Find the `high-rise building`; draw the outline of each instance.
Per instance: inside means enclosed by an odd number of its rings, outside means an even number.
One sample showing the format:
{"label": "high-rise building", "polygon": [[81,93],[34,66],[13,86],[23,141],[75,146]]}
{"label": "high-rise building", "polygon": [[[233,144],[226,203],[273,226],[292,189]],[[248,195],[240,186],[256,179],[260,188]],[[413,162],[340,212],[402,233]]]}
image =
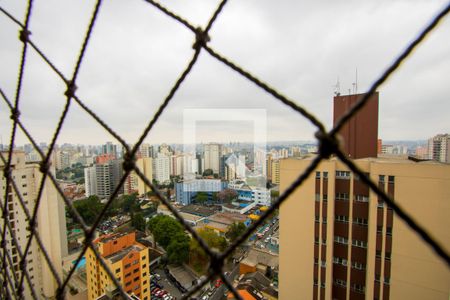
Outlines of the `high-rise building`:
{"label": "high-rise building", "polygon": [[428,140],[428,151],[429,159],[435,160],[441,162],[450,163],[450,135],[448,134],[439,134]]}
{"label": "high-rise building", "polygon": [[204,147],[204,166],[205,170],[210,169],[212,170],[214,174],[219,174],[220,170],[220,158],[222,154],[222,145],[220,144],[205,144]]}
{"label": "high-rise building", "polygon": [[278,159],[276,160],[272,160],[272,165],[271,170],[272,168],[272,173],[271,180],[272,178],[272,183],[276,184],[280,184],[280,160]]}
{"label": "high-rise building", "polygon": [[[99,163],[95,165],[96,169],[97,193],[100,199],[108,199],[112,194],[116,187],[118,186],[123,172],[122,167],[122,160],[113,159],[108,161],[104,163]],[[119,194],[123,192],[123,187],[121,187]]]}
{"label": "high-rise building", "polygon": [[[315,299],[448,299],[450,287],[450,272],[446,264],[401,220],[386,205],[341,162],[334,158],[322,162],[316,170],[315,176],[310,176],[289,198],[280,208],[280,242],[283,246],[280,258],[280,299],[310,298]],[[398,158],[366,158],[353,161],[374,181],[391,196],[398,205],[404,208],[449,251],[450,238],[448,234],[450,203],[447,198],[450,193],[450,166],[431,161],[419,162]],[[312,158],[281,160],[281,177],[280,192],[284,191],[311,163]]]}
{"label": "high-rise building", "polygon": [[[94,241],[94,246],[99,252],[108,267],[114,274],[118,282],[120,282],[124,290],[130,295],[134,295],[143,300],[150,300],[150,292],[149,251],[147,247],[136,241],[134,232],[130,233],[125,233],[102,236]],[[88,295],[88,300],[94,300],[116,289],[113,282],[97,259],[91,248],[88,248],[85,255],[86,259],[86,268]]]}
{"label": "high-rise building", "polygon": [[[391,209],[336,157],[320,162],[314,176],[310,176],[287,200],[280,208],[280,243],[284,245],[280,257],[280,299],[302,298],[323,299],[448,299],[450,287],[450,272],[446,264],[401,220],[396,217]],[[414,218],[438,239],[441,245],[450,245],[448,212],[450,208],[448,197],[450,193],[450,166],[432,161],[420,161],[397,157],[377,157],[378,94],[375,94],[364,108],[356,114],[340,132],[344,140],[343,150],[364,173]],[[285,191],[296,178],[309,167],[313,157],[281,160],[280,192]],[[334,123],[361,95],[335,96]]]}
{"label": "high-rise building", "polygon": [[273,159],[272,158],[272,154],[268,154],[266,160],[266,174],[267,180],[272,180],[272,172],[273,174],[272,167],[272,163]]}
{"label": "high-rise building", "polygon": [[[56,272],[61,278],[63,277],[62,258],[68,254],[64,203],[51,182],[46,179],[37,212],[36,228],[39,235]],[[2,205],[7,201],[7,209],[8,219],[13,235],[7,230],[6,241],[0,252],[7,251],[12,260],[12,266],[7,263],[7,272],[13,277],[12,272],[20,278],[20,257],[12,236],[14,235],[21,251],[25,249],[30,236],[28,220],[17,195],[12,185],[6,186],[6,180],[3,176],[4,163],[0,160],[0,170],[1,174],[0,187],[0,197]],[[42,174],[39,170],[39,164],[25,162],[25,153],[21,151],[14,151],[11,164],[12,174],[28,212],[33,212],[40,185]],[[32,239],[30,247],[26,257],[26,262],[25,266],[36,294],[46,299],[54,297],[58,287],[55,281],[42,252],[35,239]],[[24,299],[32,299],[30,288],[28,284],[24,284]],[[8,153],[4,152],[3,156],[8,158]],[[7,190],[7,200],[3,198]]]}
{"label": "high-rise building", "polygon": [[[343,152],[351,158],[377,157],[378,139],[378,101],[379,95],[377,91],[371,97],[364,107],[359,110],[358,113],[351,117],[339,132],[344,141],[343,148]],[[364,96],[364,94],[352,94],[354,95],[336,96],[334,98],[334,115],[333,124],[336,125],[339,120],[360,98]]]}
{"label": "high-rise building", "polygon": [[170,181],[170,158],[164,154],[158,153],[158,154],[157,158],[153,159],[153,178],[158,181],[158,183],[162,184],[169,183]]}
{"label": "high-rise building", "polygon": [[112,144],[112,142],[107,142],[106,144],[102,145],[102,154],[111,154],[115,156],[113,157],[118,157],[117,149],[117,145]]}
{"label": "high-rise building", "polygon": [[88,197],[93,195],[97,195],[97,181],[96,170],[96,166],[89,166],[91,167],[86,167],[84,170],[85,190],[85,196]]}
{"label": "high-rise building", "polygon": [[[137,167],[144,176],[151,182],[153,181],[153,159],[149,157],[143,157],[145,158],[137,159],[136,164]],[[137,179],[137,191],[139,195],[143,195],[146,194],[151,191],[151,190],[139,176]]]}

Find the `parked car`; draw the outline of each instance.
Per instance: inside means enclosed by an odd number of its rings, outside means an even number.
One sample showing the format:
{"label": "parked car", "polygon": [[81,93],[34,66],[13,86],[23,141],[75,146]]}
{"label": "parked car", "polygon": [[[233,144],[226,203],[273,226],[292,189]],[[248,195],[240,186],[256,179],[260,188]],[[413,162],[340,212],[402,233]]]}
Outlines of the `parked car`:
{"label": "parked car", "polygon": [[217,279],[214,286],[217,288],[221,286],[223,283],[221,279],[219,279],[221,278]]}

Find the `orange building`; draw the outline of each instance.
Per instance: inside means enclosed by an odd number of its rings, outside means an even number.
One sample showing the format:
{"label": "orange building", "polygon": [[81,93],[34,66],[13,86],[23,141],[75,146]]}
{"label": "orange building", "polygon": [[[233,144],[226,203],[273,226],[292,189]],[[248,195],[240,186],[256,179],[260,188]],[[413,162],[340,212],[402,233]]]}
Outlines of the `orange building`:
{"label": "orange building", "polygon": [[113,154],[100,154],[102,155],[98,155],[95,159],[96,164],[100,164],[107,163],[108,161],[116,159],[116,156]]}
{"label": "orange building", "polygon": [[[106,264],[113,273],[124,289],[130,295],[134,295],[143,300],[150,300],[150,290],[149,253],[148,248],[135,240],[135,232],[129,233],[114,234],[102,236],[94,241],[94,245],[97,249],[104,260]],[[111,290],[115,289],[114,283],[108,275],[97,259],[92,249],[88,248],[86,252],[86,267],[88,294],[88,300],[97,299]]]}

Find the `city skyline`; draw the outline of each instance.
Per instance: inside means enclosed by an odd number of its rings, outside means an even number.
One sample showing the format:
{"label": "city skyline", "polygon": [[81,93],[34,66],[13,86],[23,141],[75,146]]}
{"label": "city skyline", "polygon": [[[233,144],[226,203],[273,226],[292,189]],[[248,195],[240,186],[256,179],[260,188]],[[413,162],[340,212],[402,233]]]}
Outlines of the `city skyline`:
{"label": "city skyline", "polygon": [[[250,2],[240,7],[232,3],[213,27],[211,33],[211,45],[237,63],[273,86],[317,116],[329,129],[332,123],[331,108],[334,86],[339,77],[341,95],[356,92],[356,69],[358,69],[358,92],[363,92],[428,20],[445,2],[380,2],[361,3],[353,1],[346,4],[324,3],[278,4]],[[80,74],[77,95],[129,143],[135,142],[191,55],[192,35],[164,16],[153,14],[143,2],[136,1],[125,5],[118,2],[105,3],[93,33]],[[380,137],[387,140],[410,139],[425,139],[438,133],[450,131],[444,113],[449,110],[444,81],[450,67],[447,55],[449,47],[444,38],[450,30],[449,21],[445,19],[391,80],[380,88]],[[206,55],[201,54],[197,65],[147,138],[153,142],[182,142],[182,113],[185,108],[259,108],[268,110],[268,140],[313,140],[315,129],[296,114]],[[30,28],[33,40],[47,53],[64,74],[70,74],[93,4],[55,1],[46,7],[36,4]],[[64,102],[64,86],[31,50],[28,55],[20,106],[21,120],[37,139],[49,142]],[[8,98],[14,99],[14,95],[21,44],[17,37],[17,26],[4,17],[0,21],[5,44],[1,49],[0,61],[4,70],[0,76],[1,86]],[[74,103],[57,142],[92,143],[100,139],[110,140],[109,135]],[[197,24],[205,24],[216,3],[195,3],[188,5],[177,1],[163,4]],[[1,5],[19,19],[23,17],[25,4],[7,1]],[[203,139],[220,142],[218,133],[239,137],[240,127],[233,131],[220,131],[212,133]],[[3,142],[9,140],[10,125],[2,122],[0,130]],[[8,111],[3,100],[0,105],[0,118],[9,119]],[[26,143],[24,136],[20,131],[16,142]],[[72,13],[61,16],[56,12],[63,9]],[[318,19],[330,19],[333,23],[325,24]],[[427,122],[416,123],[427,114]],[[331,35],[330,26],[337,29]]]}

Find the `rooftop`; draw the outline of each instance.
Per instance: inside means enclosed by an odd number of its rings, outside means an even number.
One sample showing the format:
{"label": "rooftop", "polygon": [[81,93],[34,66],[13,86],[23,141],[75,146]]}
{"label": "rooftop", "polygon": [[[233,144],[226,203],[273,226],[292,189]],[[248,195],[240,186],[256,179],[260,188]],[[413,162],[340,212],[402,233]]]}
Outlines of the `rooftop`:
{"label": "rooftop", "polygon": [[188,213],[201,216],[207,217],[212,215],[217,212],[213,209],[208,207],[196,205],[189,205],[182,207],[180,210],[180,212]]}
{"label": "rooftop", "polygon": [[144,249],[144,247],[138,244],[134,244],[114,253],[110,255],[105,257],[106,260],[110,260],[113,263],[117,262],[123,259],[125,256],[134,251],[137,252],[139,252]]}

